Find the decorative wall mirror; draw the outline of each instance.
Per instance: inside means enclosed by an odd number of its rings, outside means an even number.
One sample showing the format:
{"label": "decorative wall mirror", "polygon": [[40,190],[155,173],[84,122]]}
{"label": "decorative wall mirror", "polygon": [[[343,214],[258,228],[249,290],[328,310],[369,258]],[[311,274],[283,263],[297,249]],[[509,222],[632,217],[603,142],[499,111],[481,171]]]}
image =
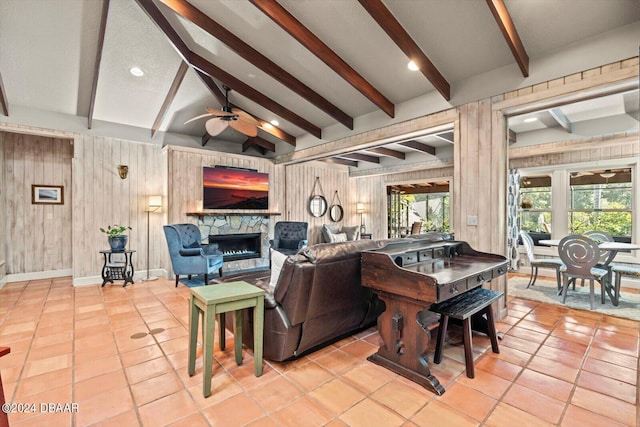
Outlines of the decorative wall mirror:
{"label": "decorative wall mirror", "polygon": [[329,215],[330,219],[334,222],[338,222],[342,220],[344,212],[338,195],[338,191],[336,190],[333,197],[331,204],[329,208]]}
{"label": "decorative wall mirror", "polygon": [[[327,211],[328,205],[321,186],[319,181],[319,177],[317,177],[310,197],[308,206],[310,214],[315,217],[320,217],[324,216]],[[320,192],[316,193],[316,188],[318,188]]]}

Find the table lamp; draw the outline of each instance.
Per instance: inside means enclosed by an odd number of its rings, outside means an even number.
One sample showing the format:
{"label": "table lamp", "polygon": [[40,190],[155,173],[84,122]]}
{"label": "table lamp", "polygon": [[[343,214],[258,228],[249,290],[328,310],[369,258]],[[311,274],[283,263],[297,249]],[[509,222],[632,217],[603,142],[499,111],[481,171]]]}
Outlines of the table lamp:
{"label": "table lamp", "polygon": [[366,232],[365,223],[364,225],[363,216],[364,211],[365,213],[364,204],[362,203],[357,203],[356,206],[356,212],[360,214],[361,223],[360,226],[360,233],[362,234]]}

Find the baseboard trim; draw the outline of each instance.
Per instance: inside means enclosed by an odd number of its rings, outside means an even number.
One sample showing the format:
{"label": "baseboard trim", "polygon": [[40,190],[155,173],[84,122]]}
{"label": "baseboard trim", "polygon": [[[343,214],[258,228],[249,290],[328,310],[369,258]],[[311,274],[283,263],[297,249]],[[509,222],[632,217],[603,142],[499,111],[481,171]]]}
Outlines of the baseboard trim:
{"label": "baseboard trim", "polygon": [[8,283],[26,281],[45,279],[55,278],[68,276],[72,276],[73,272],[72,269],[63,269],[59,270],[53,270],[37,272],[23,273],[9,274],[5,276],[7,284]]}
{"label": "baseboard trim", "polygon": [[[102,276],[85,276],[87,277],[73,278],[73,286],[87,286],[99,284],[102,284]],[[162,269],[149,270],[149,277],[168,277],[167,270]],[[147,271],[146,270],[142,271],[134,272],[134,283],[143,282],[147,275]],[[119,280],[114,283],[120,282]]]}

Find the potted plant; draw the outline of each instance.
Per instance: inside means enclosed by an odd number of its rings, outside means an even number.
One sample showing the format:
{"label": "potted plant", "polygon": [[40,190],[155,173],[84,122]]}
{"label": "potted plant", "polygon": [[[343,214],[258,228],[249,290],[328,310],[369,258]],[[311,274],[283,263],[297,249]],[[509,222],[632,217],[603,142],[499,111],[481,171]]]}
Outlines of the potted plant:
{"label": "potted plant", "polygon": [[110,225],[106,228],[100,228],[100,231],[108,235],[108,241],[112,251],[124,251],[128,240],[128,236],[123,234],[127,230],[133,229],[129,226],[123,226],[115,224],[114,226]]}

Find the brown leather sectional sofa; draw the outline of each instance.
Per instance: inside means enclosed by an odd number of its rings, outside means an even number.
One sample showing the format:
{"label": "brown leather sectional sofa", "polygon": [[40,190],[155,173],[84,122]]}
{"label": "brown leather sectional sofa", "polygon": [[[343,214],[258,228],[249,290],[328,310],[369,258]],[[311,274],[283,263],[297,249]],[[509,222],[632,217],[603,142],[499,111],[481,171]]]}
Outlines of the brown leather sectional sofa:
{"label": "brown leather sectional sofa", "polygon": [[[274,361],[282,361],[294,358],[375,324],[378,316],[384,309],[384,304],[367,288],[360,286],[361,251],[382,246],[385,241],[359,240],[357,241],[313,245],[302,250],[296,255],[289,256],[283,266],[274,293],[268,291],[268,277],[253,282],[267,291],[265,302],[264,337],[264,357]],[[243,343],[251,348],[253,341],[253,321],[250,310],[244,315]],[[229,277],[225,281],[239,280],[239,278]],[[225,323],[230,327],[234,323],[229,320]],[[252,281],[248,277],[240,280]]]}

